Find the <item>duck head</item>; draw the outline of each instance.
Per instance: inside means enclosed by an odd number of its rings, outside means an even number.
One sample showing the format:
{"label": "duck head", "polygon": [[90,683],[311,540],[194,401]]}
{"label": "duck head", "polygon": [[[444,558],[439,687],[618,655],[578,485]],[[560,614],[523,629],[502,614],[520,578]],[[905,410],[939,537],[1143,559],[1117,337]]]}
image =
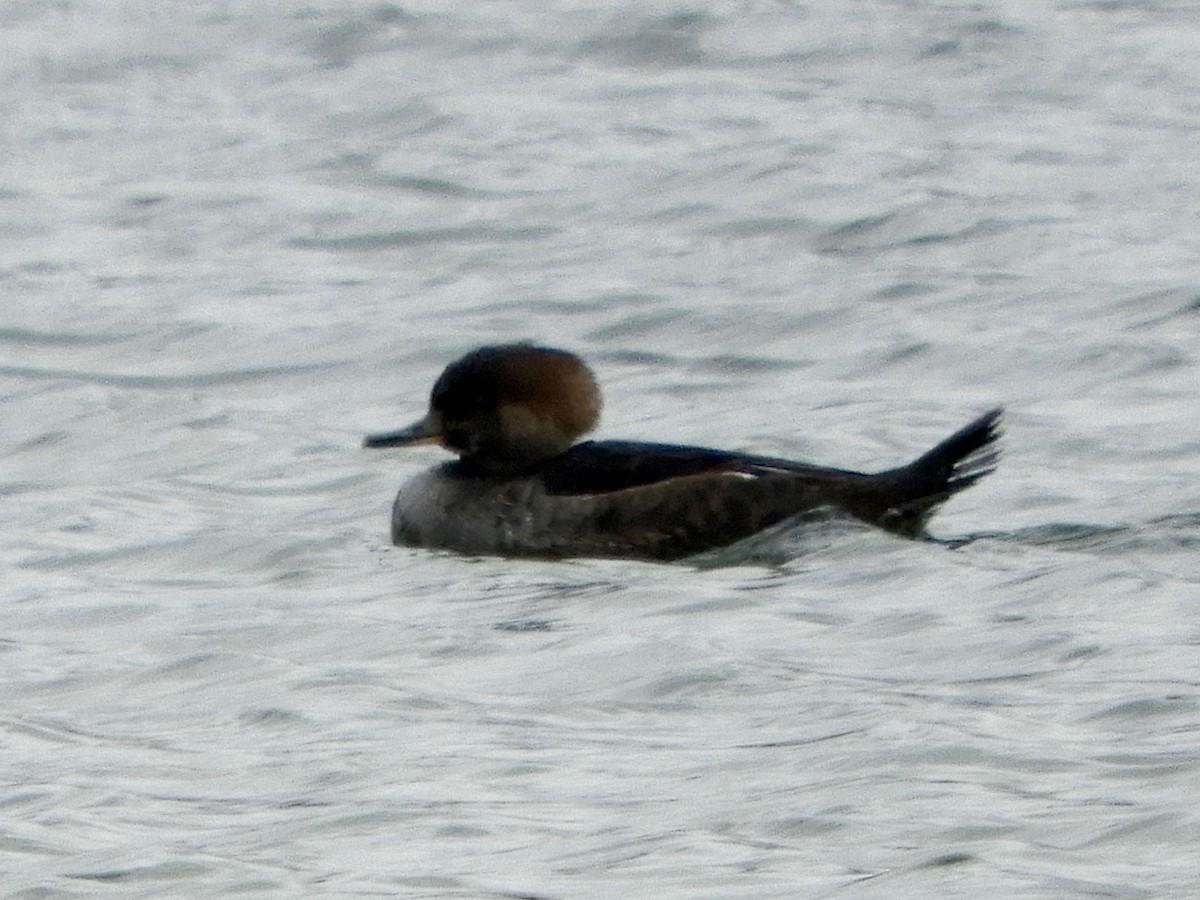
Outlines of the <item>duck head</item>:
{"label": "duck head", "polygon": [[602,402],[593,374],[579,358],[569,352],[526,344],[482,346],[449,365],[434,384],[427,415],[404,429],[365,437],[364,446],[374,448],[436,443],[459,455],[464,465],[481,473],[501,475],[522,472],[567,449],[581,436],[596,426]]}

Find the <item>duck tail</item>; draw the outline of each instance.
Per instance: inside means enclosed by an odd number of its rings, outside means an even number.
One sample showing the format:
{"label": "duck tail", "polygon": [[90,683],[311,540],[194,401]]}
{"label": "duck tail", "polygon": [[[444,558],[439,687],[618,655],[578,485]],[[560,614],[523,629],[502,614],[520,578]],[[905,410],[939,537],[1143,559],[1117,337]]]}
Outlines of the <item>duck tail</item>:
{"label": "duck tail", "polygon": [[940,505],[955,494],[969,487],[996,469],[999,460],[1002,408],[995,408],[985,413],[941,442],[910,464],[872,476],[879,491],[876,501],[883,500],[875,521],[883,528],[908,537],[924,536],[926,524]]}

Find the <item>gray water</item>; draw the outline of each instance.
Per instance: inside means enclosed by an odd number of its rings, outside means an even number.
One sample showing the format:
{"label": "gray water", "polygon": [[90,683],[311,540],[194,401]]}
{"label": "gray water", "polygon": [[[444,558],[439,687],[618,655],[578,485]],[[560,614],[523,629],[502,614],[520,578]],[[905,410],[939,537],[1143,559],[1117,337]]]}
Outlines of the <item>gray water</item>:
{"label": "gray water", "polygon": [[[1189,897],[1200,895],[1200,336],[1200,7],[1172,2],[776,2],[178,3],[14,0],[1,6],[0,449],[0,895],[13,898],[170,897],[668,898]],[[529,338],[568,348],[590,359],[608,392],[601,436],[700,443],[872,470],[906,461],[994,403],[1009,409],[1000,471],[948,505],[932,526],[945,545],[908,542],[844,523],[813,524],[736,566],[477,560],[388,546],[387,509],[400,482],[441,459],[435,450],[364,453],[360,435],[417,418],[443,364],[481,342]]]}

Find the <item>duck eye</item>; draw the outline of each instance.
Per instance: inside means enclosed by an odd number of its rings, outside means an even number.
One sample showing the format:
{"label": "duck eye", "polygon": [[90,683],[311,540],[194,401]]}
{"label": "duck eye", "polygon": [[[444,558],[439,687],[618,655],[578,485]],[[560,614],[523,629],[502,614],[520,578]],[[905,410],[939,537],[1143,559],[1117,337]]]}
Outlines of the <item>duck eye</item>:
{"label": "duck eye", "polygon": [[462,428],[446,428],[443,432],[443,443],[449,448],[460,451],[467,451],[471,449],[471,437],[470,432]]}

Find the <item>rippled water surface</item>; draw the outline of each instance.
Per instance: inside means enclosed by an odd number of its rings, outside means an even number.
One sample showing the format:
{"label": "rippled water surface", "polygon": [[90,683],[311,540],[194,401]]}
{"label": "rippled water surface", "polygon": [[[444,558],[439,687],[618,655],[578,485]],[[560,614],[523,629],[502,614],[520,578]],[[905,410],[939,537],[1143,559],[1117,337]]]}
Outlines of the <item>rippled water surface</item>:
{"label": "rippled water surface", "polygon": [[[66,3],[4,3],[0,167],[0,610],[0,894],[6,897],[655,897],[1191,897],[1200,895],[1200,280],[1199,276],[1200,9],[1186,3],[408,3]],[[441,366],[477,343],[526,337],[585,354],[608,390],[602,436],[700,443],[870,469],[904,462],[994,403],[1009,409],[1001,470],[947,506],[932,525],[942,543],[909,543],[853,525],[822,521],[707,566],[471,559],[388,546],[387,509],[400,481],[439,459],[436,452],[364,453],[360,435],[415,419]]]}

